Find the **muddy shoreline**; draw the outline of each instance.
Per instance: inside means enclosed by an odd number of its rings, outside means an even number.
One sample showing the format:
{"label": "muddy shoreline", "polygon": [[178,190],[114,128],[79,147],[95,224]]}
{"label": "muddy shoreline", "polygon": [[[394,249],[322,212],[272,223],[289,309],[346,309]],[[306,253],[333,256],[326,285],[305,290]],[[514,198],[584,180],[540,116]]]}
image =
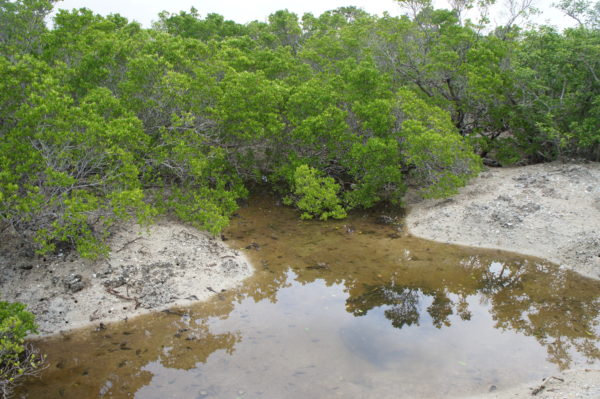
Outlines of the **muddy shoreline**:
{"label": "muddy shoreline", "polygon": [[[524,167],[488,169],[462,189],[458,195],[445,200],[421,200],[415,196],[409,203],[406,225],[410,233],[421,238],[448,243],[476,247],[500,249],[543,258],[590,278],[600,279],[600,163],[551,163]],[[600,398],[600,370],[580,369],[547,376],[543,381],[536,381],[504,391],[493,392],[475,397],[482,398],[510,399],[537,397],[552,399],[571,397],[590,398]]]}
{"label": "muddy shoreline", "polygon": [[[5,236],[0,254],[0,300],[24,302],[36,315],[42,336],[104,322],[118,321],[141,314],[205,300],[221,291],[233,288],[253,273],[253,268],[241,252],[228,247],[223,241],[173,220],[163,219],[146,229],[132,224],[119,226],[110,242],[111,252],[108,259],[95,262],[81,259],[74,253],[59,253],[52,256],[40,257],[18,239]],[[600,163],[571,164],[552,163],[516,168],[488,169],[452,198],[441,200],[420,200],[415,196],[410,199],[406,226],[411,235],[431,240],[467,246],[500,249],[546,259],[591,278],[600,279]]]}
{"label": "muddy shoreline", "polygon": [[476,247],[500,249],[543,258],[591,278],[600,279],[600,163],[567,164],[552,163],[524,167],[488,169],[452,198],[440,200],[411,201],[406,223],[410,233],[418,237],[448,243]]}
{"label": "muddy shoreline", "polygon": [[[73,253],[61,253],[43,258],[34,255],[33,250],[17,240],[4,236],[0,259],[0,300],[24,302],[36,314],[42,337],[78,328],[126,319],[139,315],[206,300],[243,283],[255,271],[243,253],[226,245],[222,240],[174,221],[165,219],[148,228],[131,225],[121,225],[109,242],[112,250],[108,259],[97,262],[82,260]],[[453,198],[442,200],[411,200],[406,223],[409,234],[431,240],[476,247],[501,249],[544,258],[589,277],[600,279],[600,189],[600,163],[573,164],[554,163],[524,167],[486,170]],[[563,373],[549,376],[543,381],[536,381],[504,391],[495,391],[479,397],[500,399],[529,397],[538,389],[538,397],[553,399],[565,397],[600,398],[600,370],[568,370]]]}
{"label": "muddy shoreline", "polygon": [[33,250],[16,238],[4,237],[0,265],[0,300],[23,302],[36,316],[40,338],[74,329],[104,323],[126,320],[131,317],[206,300],[223,291],[232,289],[253,273],[251,264],[242,253],[229,247],[220,239],[175,221],[164,219],[146,228],[133,224],[119,226],[109,242],[111,252],[107,259],[92,261],[79,258],[76,253],[59,253],[55,255],[42,257],[35,255]]}

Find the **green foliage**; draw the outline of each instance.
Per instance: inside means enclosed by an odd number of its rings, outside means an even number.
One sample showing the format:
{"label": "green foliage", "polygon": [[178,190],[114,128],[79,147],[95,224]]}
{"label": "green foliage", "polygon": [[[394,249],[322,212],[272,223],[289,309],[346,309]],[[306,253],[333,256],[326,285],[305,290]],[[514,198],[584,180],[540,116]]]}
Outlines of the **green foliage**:
{"label": "green foliage", "polygon": [[29,345],[25,344],[25,338],[28,334],[37,333],[37,327],[34,320],[34,315],[25,310],[25,305],[18,303],[10,303],[0,301],[0,392],[3,398],[8,398],[14,388],[24,377],[34,375],[40,370],[43,364],[44,358],[36,353]]}
{"label": "green foliage", "polygon": [[216,108],[216,116],[221,123],[227,136],[234,140],[261,139],[267,136],[273,136],[279,134],[284,126],[280,112],[286,91],[280,84],[268,80],[260,73],[241,72],[227,76],[221,84],[223,93]]}
{"label": "green foliage", "polygon": [[332,177],[322,177],[317,170],[306,165],[301,165],[295,169],[292,185],[293,189],[293,195],[286,198],[284,201],[288,206],[294,204],[302,212],[301,219],[312,219],[316,216],[321,220],[326,220],[330,218],[339,219],[346,217],[346,213],[340,203],[340,200],[337,195],[341,186],[337,185]]}
{"label": "green foliage", "polygon": [[515,74],[521,87],[526,88],[522,93],[522,101],[516,105],[512,118],[515,139],[532,160],[550,160],[565,156],[582,156],[594,160],[600,160],[600,146],[598,140],[598,127],[600,123],[597,98],[600,94],[600,82],[597,75],[600,70],[600,31],[583,28],[569,29],[561,34],[550,28],[543,27],[538,30],[530,31],[519,48],[519,68]]}
{"label": "green foliage", "polygon": [[345,162],[348,166],[348,172],[355,182],[352,186],[351,190],[346,192],[344,198],[349,207],[356,207],[369,208],[384,199],[398,204],[405,190],[401,168],[401,155],[398,142],[393,139],[369,138],[366,143],[355,143],[349,153]]}
{"label": "green foliage", "polygon": [[[20,303],[16,303],[0,302],[0,330],[3,338],[1,342],[3,354],[8,347],[14,354],[18,354],[22,352],[22,345],[26,336],[30,333],[37,333],[37,327],[34,321],[34,315],[25,310],[25,305]],[[6,357],[2,357],[4,360]]]}
{"label": "green foliage", "polygon": [[172,164],[171,167],[179,168],[180,178],[167,190],[163,194],[164,203],[167,210],[171,210],[182,220],[189,223],[198,228],[208,230],[215,235],[228,225],[229,219],[237,208],[237,200],[246,196],[247,192],[239,178],[231,171],[223,151],[218,148],[189,147],[186,143],[191,141],[180,141],[179,145],[173,148],[168,158]]}
{"label": "green foliage", "polygon": [[70,242],[84,256],[95,257],[103,254],[106,248],[101,244],[107,229],[117,218],[122,219],[137,215],[140,221],[147,219],[153,212],[145,202],[138,177],[140,165],[136,155],[144,151],[148,141],[142,130],[140,122],[121,106],[119,101],[106,89],[94,89],[76,105],[53,77],[46,75],[33,83],[26,99],[28,104],[15,112],[15,117],[20,122],[1,139],[2,161],[7,167],[1,177],[0,189],[3,193],[2,214],[7,221],[15,225],[25,222],[34,223],[37,241],[42,252],[53,250],[57,242]]}
{"label": "green foliage", "polygon": [[465,185],[468,179],[476,175],[480,169],[480,160],[473,152],[466,141],[459,135],[447,112],[429,105],[410,91],[403,90],[399,93],[400,99],[400,107],[403,114],[402,131],[401,133],[405,140],[403,144],[406,161],[412,168],[411,174],[424,186],[423,191],[427,197],[443,197],[456,193],[458,187]]}
{"label": "green foliage", "polygon": [[27,54],[40,53],[42,46],[42,36],[47,31],[44,20],[51,11],[56,0],[17,0],[13,1],[5,0],[0,0],[0,53],[4,54],[12,59],[19,54]]}
{"label": "green foliage", "polygon": [[172,14],[164,11],[159,14],[159,20],[155,25],[156,29],[165,31],[173,35],[205,41],[212,39],[219,40],[230,37],[242,36],[246,31],[245,27],[230,20],[226,20],[220,15],[212,13],[208,14],[203,20],[197,10],[193,6],[189,12],[182,11],[177,14]]}
{"label": "green foliage", "polygon": [[269,27],[271,32],[277,39],[272,43],[277,46],[289,46],[294,53],[297,51],[302,32],[299,23],[297,15],[286,10],[280,10],[269,16]]}
{"label": "green foliage", "polygon": [[492,1],[455,1],[452,10],[436,10],[430,0],[399,0],[410,16],[374,16],[354,7],[343,7],[320,14],[300,17],[284,9],[271,14],[266,21],[241,25],[213,13],[202,17],[195,9],[174,14],[163,12],[151,30],[117,15],[104,17],[84,8],[57,12],[51,30],[43,24],[54,3],[50,0],[0,1],[0,223],[22,232],[32,232],[40,251],[52,251],[59,242],[67,242],[84,255],[94,257],[107,253],[104,244],[110,226],[118,220],[131,218],[143,224],[159,214],[170,214],[216,234],[223,228],[250,187],[263,182],[284,195],[308,217],[341,217],[352,208],[368,208],[383,200],[400,205],[408,184],[418,187],[425,196],[449,196],[480,170],[479,156],[495,159],[503,164],[543,161],[569,156],[600,160],[600,35],[597,29],[597,7],[589,1],[560,1],[559,7],[582,22],[581,26],[561,33],[546,27],[523,31],[512,23],[493,29],[483,19],[477,24],[465,18],[464,11]]}

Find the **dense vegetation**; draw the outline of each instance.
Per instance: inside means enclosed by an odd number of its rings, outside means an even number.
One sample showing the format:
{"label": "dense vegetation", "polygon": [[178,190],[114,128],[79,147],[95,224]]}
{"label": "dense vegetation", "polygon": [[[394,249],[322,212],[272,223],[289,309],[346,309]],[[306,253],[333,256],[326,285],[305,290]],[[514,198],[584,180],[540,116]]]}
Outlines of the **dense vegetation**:
{"label": "dense vegetation", "polygon": [[303,218],[342,218],[350,209],[370,207],[381,201],[400,203],[408,185],[420,188],[424,195],[437,197],[450,195],[480,170],[481,160],[502,164],[550,161],[566,155],[600,161],[600,34],[597,28],[600,7],[581,1],[564,0],[558,5],[581,23],[579,27],[561,32],[547,26],[523,31],[514,23],[528,8],[512,10],[514,17],[506,25],[492,28],[484,19],[476,23],[461,17],[476,1],[456,0],[453,10],[434,10],[428,0],[399,0],[411,16],[374,16],[352,6],[302,18],[285,10],[270,15],[268,21],[238,24],[213,13],[203,17],[194,9],[176,14],[162,13],[151,30],[117,15],[99,16],[86,9],[58,12],[50,29],[44,21],[54,5],[52,0],[0,0],[0,229],[11,228],[34,237],[41,251],[51,251],[64,242],[88,257],[104,254],[103,240],[116,220],[134,218],[141,223],[166,212],[215,234],[225,226],[238,203],[254,185],[278,191],[285,203],[299,208]]}
{"label": "dense vegetation", "polygon": [[0,393],[3,398],[9,398],[15,386],[19,383],[26,377],[35,375],[43,368],[44,358],[30,345],[25,343],[25,337],[30,333],[36,333],[37,329],[34,319],[34,315],[25,310],[25,305],[18,303],[9,303],[0,301]]}

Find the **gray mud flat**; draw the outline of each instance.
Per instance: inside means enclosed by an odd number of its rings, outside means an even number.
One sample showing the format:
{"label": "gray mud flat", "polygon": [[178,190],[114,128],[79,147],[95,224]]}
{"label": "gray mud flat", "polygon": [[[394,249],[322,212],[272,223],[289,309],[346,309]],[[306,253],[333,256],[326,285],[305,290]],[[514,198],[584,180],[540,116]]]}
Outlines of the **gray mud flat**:
{"label": "gray mud flat", "polygon": [[439,200],[413,201],[406,220],[410,232],[416,236],[437,241],[462,245],[501,249],[540,257],[592,278],[600,278],[600,163],[569,164],[552,163],[524,167],[488,169],[461,190],[459,194],[449,199]]}
{"label": "gray mud flat", "polygon": [[210,298],[217,292],[233,288],[253,273],[253,268],[241,253],[226,246],[221,240],[177,222],[162,220],[146,229],[136,225],[124,225],[118,228],[110,243],[111,251],[108,259],[95,262],[81,259],[73,253],[59,253],[55,255],[42,257],[34,255],[34,251],[13,238],[5,237],[1,248],[0,267],[0,300],[24,302],[35,315],[42,335],[48,335],[88,325],[123,320],[142,314],[178,305],[185,305]]}

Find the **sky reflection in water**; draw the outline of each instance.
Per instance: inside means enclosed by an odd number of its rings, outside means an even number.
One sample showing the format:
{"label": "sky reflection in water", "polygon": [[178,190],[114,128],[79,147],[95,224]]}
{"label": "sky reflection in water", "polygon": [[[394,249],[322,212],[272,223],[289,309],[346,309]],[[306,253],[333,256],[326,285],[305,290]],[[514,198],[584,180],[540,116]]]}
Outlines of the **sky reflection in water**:
{"label": "sky reflection in water", "polygon": [[600,364],[600,283],[582,278],[541,261],[498,251],[485,251],[439,244],[399,235],[395,227],[375,224],[377,213],[356,215],[347,220],[323,223],[299,221],[292,210],[274,206],[271,198],[252,200],[252,206],[242,209],[226,234],[233,246],[254,248],[247,251],[259,270],[241,289],[226,293],[208,303],[181,310],[144,317],[100,331],[86,330],[41,343],[52,364],[41,381],[33,381],[22,394],[26,397],[65,398],[97,397],[124,398],[274,398],[278,397],[435,398],[485,392],[493,385],[499,388],[549,375],[561,368]]}

